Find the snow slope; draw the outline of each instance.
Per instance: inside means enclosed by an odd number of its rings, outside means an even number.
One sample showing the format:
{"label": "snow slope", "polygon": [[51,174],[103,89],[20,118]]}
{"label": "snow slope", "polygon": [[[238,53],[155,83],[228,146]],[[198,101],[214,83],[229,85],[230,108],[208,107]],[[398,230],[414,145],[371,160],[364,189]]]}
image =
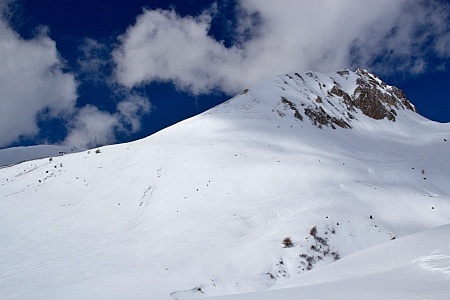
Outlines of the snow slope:
{"label": "snow slope", "polygon": [[[395,121],[386,118],[375,120],[329,91],[336,85],[352,96],[357,90],[357,78],[377,81],[371,74],[346,71],[334,74],[282,75],[248,90],[216,108],[177,124],[142,140],[69,155],[26,162],[0,170],[0,295],[5,299],[179,299],[261,291],[279,285],[311,270],[318,271],[338,259],[391,240],[450,223],[449,149],[450,125],[432,122],[417,114],[400,102],[395,102]],[[295,247],[284,248],[281,241],[289,235]],[[377,86],[380,93],[389,93],[391,86]],[[311,118],[308,111],[325,113]],[[339,126],[344,120],[351,128]],[[444,283],[437,281],[438,287],[447,288]]]}
{"label": "snow slope", "polygon": [[215,299],[237,300],[242,299],[256,299],[260,300],[271,299],[399,299],[450,299],[450,246],[448,240],[450,233],[450,225],[444,225],[433,229],[422,231],[394,241],[381,244],[348,256],[334,263],[301,275],[294,279],[278,286],[273,290],[263,292],[213,297]]}

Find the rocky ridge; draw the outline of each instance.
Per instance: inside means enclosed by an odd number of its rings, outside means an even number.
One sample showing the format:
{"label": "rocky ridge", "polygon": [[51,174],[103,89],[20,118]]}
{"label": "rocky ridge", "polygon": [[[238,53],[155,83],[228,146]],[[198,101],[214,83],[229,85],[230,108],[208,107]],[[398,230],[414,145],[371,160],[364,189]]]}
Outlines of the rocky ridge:
{"label": "rocky ridge", "polygon": [[309,119],[312,124],[320,128],[326,126],[334,129],[338,127],[348,129],[352,128],[351,123],[360,114],[376,120],[386,119],[395,123],[399,110],[408,110],[416,112],[415,108],[406,97],[402,90],[387,84],[374,75],[363,69],[358,69],[354,72],[349,70],[341,70],[331,74],[327,74],[308,72],[303,75],[297,73],[281,76],[282,81],[281,90],[291,92],[290,96],[281,96],[275,112],[282,117],[286,116],[288,110],[292,111],[297,120]]}

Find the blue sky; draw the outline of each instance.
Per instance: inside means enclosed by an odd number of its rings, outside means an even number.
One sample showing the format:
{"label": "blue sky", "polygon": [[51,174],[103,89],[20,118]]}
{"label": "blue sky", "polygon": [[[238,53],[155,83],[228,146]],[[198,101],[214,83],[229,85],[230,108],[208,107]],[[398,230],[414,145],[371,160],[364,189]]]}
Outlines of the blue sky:
{"label": "blue sky", "polygon": [[347,0],[299,1],[293,0],[271,1],[247,0],[202,1],[198,0],[183,1],[117,0],[111,1],[81,0],[0,0],[0,63],[4,66],[0,72],[0,148],[47,143],[86,147],[129,141],[147,136],[174,123],[199,113],[226,100],[243,89],[274,75],[283,73],[312,71],[331,72],[341,69],[362,67],[374,73],[389,84],[399,86],[425,117],[441,122],[450,122],[450,4],[446,1],[419,1],[397,0],[361,1]]}

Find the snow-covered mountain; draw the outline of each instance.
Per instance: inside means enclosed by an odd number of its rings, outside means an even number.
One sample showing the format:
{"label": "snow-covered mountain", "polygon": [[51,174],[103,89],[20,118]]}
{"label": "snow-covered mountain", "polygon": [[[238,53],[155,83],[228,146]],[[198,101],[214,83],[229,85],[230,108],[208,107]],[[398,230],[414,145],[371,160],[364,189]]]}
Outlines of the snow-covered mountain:
{"label": "snow-covered mountain", "polygon": [[[263,291],[271,288],[277,290],[254,295],[255,299],[280,299],[280,295],[316,297],[313,283],[332,294],[317,294],[326,297],[342,294],[358,298],[358,288],[350,295],[351,286],[370,282],[371,275],[381,283],[384,275],[410,277],[398,282],[413,283],[424,277],[436,290],[414,285],[414,296],[444,298],[450,293],[448,225],[450,221],[450,140],[450,124],[435,123],[420,116],[402,92],[363,70],[351,71],[345,70],[330,74],[312,73],[283,75],[246,90],[229,101],[193,118],[186,120],[139,141],[57,157],[29,161],[0,170],[0,295],[6,299],[180,299]],[[411,285],[401,285],[392,297],[409,297]],[[389,268],[385,261],[375,262],[388,252],[398,268]],[[410,251],[422,242],[434,245]],[[376,290],[363,298],[377,298]],[[439,256],[443,258],[420,263],[431,257]],[[253,298],[249,293],[238,299]]]}

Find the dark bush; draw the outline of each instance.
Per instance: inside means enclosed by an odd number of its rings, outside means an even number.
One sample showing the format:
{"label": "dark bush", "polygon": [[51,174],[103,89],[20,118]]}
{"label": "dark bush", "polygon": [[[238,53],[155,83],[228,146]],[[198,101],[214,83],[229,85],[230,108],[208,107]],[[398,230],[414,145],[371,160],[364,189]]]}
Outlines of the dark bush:
{"label": "dark bush", "polygon": [[287,238],[284,238],[283,242],[284,248],[289,248],[294,246],[294,243],[293,243],[291,238],[289,237],[285,237]]}

